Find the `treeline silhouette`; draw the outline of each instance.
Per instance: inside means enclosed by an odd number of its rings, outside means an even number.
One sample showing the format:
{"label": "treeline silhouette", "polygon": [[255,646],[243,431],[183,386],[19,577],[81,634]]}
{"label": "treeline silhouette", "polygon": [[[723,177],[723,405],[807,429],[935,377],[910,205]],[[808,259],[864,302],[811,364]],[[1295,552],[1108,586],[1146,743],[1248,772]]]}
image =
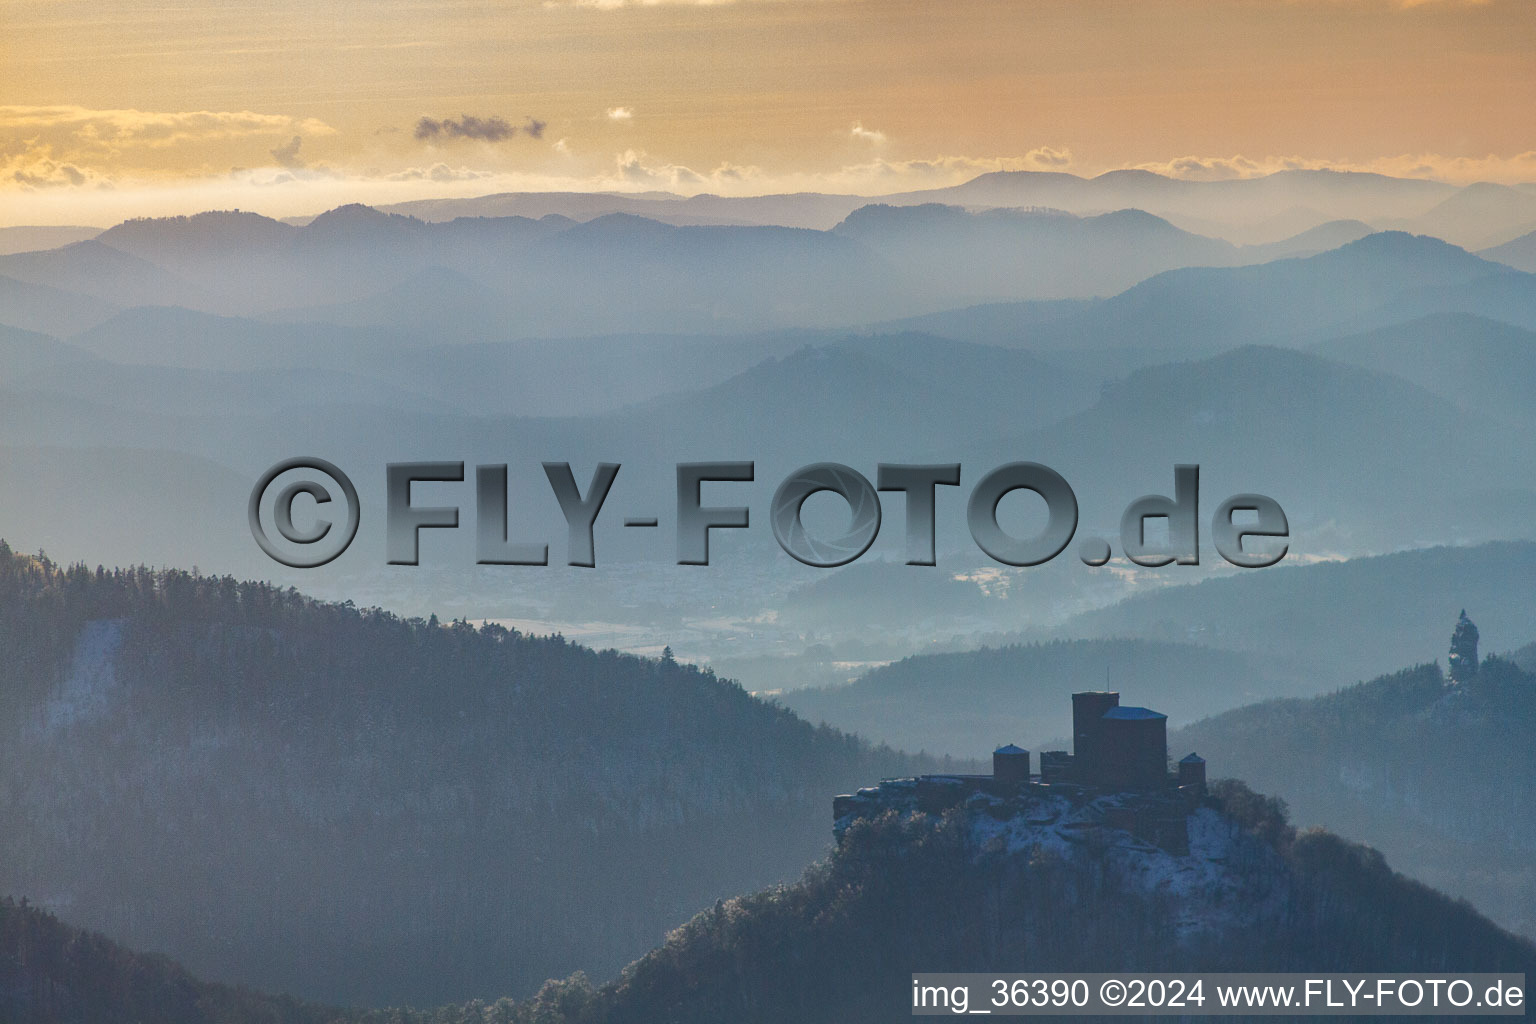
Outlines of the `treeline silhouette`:
{"label": "treeline silhouette", "polygon": [[544,979],[582,969],[609,975],[714,899],[794,876],[827,846],[829,795],[871,779],[939,767],[803,721],[705,670],[464,622],[440,623],[310,599],[288,588],[171,570],[69,568],[0,549],[0,892],[26,896],[133,946],[170,952],[198,974],[342,1003],[422,1003],[533,991]]}

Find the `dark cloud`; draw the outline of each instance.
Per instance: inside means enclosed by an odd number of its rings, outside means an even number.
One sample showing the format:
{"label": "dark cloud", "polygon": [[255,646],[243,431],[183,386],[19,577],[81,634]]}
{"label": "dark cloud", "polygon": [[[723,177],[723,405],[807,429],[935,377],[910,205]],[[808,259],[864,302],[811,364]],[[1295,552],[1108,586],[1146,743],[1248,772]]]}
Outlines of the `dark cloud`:
{"label": "dark cloud", "polygon": [[[449,118],[439,119],[421,117],[414,128],[415,139],[426,141],[442,138],[453,139],[463,138],[497,142],[511,138],[518,129],[500,117],[481,118],[466,114],[457,119]],[[539,129],[541,133],[543,128],[541,123]]]}
{"label": "dark cloud", "polygon": [[548,123],[529,116],[527,119],[523,129],[526,134],[535,139],[541,139]]}
{"label": "dark cloud", "polygon": [[35,173],[17,169],[12,176],[14,181],[25,188],[36,189],[69,185],[78,187],[87,181],[87,175],[72,164],[55,164],[47,160],[40,168],[34,168]]}
{"label": "dark cloud", "polygon": [[297,168],[303,166],[303,162],[299,159],[298,154],[302,144],[302,137],[295,135],[290,142],[270,150],[271,155],[280,166],[288,168]]}

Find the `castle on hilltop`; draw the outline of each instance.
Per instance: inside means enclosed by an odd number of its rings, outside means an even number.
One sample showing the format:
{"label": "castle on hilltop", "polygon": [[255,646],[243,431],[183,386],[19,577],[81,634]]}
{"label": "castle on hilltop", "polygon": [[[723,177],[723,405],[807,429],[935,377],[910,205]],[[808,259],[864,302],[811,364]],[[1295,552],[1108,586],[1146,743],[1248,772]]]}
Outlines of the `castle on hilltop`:
{"label": "castle on hilltop", "polygon": [[995,749],[991,775],[933,775],[894,780],[834,798],[834,832],[839,835],[853,821],[892,810],[938,813],[976,798],[995,807],[999,802],[1024,804],[1064,797],[1075,804],[1098,804],[1102,826],[1121,829],[1171,851],[1187,849],[1186,817],[1206,795],[1206,762],[1192,751],[1169,771],[1165,715],[1147,708],[1121,705],[1118,691],[1090,691],[1073,693],[1073,751],[1042,751],[1038,773],[1032,772],[1031,752],[1010,743]]}
{"label": "castle on hilltop", "polygon": [[1206,762],[1193,752],[1181,761],[1171,777],[1168,768],[1166,716],[1145,707],[1121,706],[1118,691],[1087,691],[1073,694],[1073,752],[1047,751],[1041,753],[1040,783],[1048,785],[1075,784],[1107,791],[1152,791],[1191,785],[1203,792]]}

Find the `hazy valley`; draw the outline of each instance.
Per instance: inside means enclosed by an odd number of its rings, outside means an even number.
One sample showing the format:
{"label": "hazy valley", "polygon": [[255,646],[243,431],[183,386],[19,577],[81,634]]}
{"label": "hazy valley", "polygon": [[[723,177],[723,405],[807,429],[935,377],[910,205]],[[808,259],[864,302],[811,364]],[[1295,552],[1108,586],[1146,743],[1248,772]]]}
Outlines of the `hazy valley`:
{"label": "hazy valley", "polygon": [[[94,1020],[104,991],[137,991],[150,1018],[192,1022],[816,1020],[816,1006],[858,1006],[869,1021],[896,1013],[869,979],[914,963],[975,970],[1013,959],[1043,967],[1168,964],[1353,969],[1381,949],[1427,969],[1527,969],[1536,922],[1526,761],[1533,715],[1536,571],[1536,189],[1313,171],[1201,183],[1130,170],[1097,176],[999,171],[953,187],[880,196],[519,193],[335,209],[287,221],[234,211],[0,234],[0,819],[0,891],[31,902],[0,907],[0,1013],[40,1024]],[[1222,783],[1193,814],[1195,854],[1120,847],[1047,855],[1019,809],[977,808],[865,824],[832,843],[831,797],[894,776],[974,770],[999,743],[1065,750],[1069,692],[1120,688],[1167,714],[1174,743],[1293,809]],[[774,489],[794,468],[831,460],[875,478],[879,463],[962,464],[961,486],[936,489],[936,566],[908,565],[904,502],[887,492],[879,540],[852,565],[812,569],[779,550],[767,514]],[[245,503],[263,469],[297,454],[330,459],[355,479],[364,514],[347,554],[319,570],[280,567],[253,543]],[[1061,472],[1080,504],[1075,542],[1048,564],[1020,569],[987,558],[965,526],[970,488],[993,467],[1024,459]],[[1120,513],[1138,495],[1173,493],[1175,463],[1200,464],[1199,565],[1087,567],[1076,542],[1103,536],[1120,555]],[[459,529],[422,531],[420,566],[385,564],[385,463],[462,460],[467,480],[417,485],[415,503],[459,507]],[[751,459],[753,481],[709,484],[706,504],[749,506],[751,528],[713,532],[710,567],[676,565],[677,463]],[[1213,550],[1209,517],[1228,494],[1271,495],[1290,521],[1282,565],[1239,571]],[[508,537],[549,544],[548,566],[476,566],[475,465],[509,465]],[[597,462],[623,465],[595,528],[596,568],[576,568],[543,462],[568,462],[583,489]],[[1494,652],[1475,682],[1450,683],[1436,664],[1464,607]],[[1237,943],[1217,911],[1235,900],[1260,909],[1270,937]],[[1041,529],[1041,504],[1021,493],[998,505],[999,524],[1021,536]],[[806,529],[835,536],[847,510],[821,495],[805,505]],[[1084,908],[1113,906],[1121,924],[1078,928]],[[915,928],[941,905],[965,908],[942,928]],[[453,1005],[431,1018],[366,1007]]]}

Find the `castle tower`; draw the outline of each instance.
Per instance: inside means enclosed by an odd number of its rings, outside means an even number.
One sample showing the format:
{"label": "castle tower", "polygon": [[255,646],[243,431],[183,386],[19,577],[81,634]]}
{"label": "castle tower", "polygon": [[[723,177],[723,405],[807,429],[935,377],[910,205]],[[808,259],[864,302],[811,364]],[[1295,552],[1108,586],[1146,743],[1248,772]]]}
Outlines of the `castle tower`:
{"label": "castle tower", "polygon": [[996,748],[993,754],[993,778],[996,783],[1006,786],[1023,786],[1029,782],[1030,772],[1030,752],[1011,744]]}
{"label": "castle tower", "polygon": [[1177,779],[1179,787],[1190,786],[1197,787],[1198,792],[1204,793],[1206,782],[1206,761],[1196,753],[1192,752],[1178,762],[1177,771]]}
{"label": "castle tower", "polygon": [[1166,727],[1166,715],[1142,707],[1114,706],[1104,713],[1095,743],[1099,744],[1097,780],[1099,785],[1111,790],[1142,790],[1166,788],[1168,781]]}
{"label": "castle tower", "polygon": [[1097,784],[1102,762],[1102,744],[1103,722],[1105,713],[1119,705],[1120,693],[1112,691],[1086,691],[1072,694],[1073,712],[1073,761],[1078,780],[1087,784]]}

